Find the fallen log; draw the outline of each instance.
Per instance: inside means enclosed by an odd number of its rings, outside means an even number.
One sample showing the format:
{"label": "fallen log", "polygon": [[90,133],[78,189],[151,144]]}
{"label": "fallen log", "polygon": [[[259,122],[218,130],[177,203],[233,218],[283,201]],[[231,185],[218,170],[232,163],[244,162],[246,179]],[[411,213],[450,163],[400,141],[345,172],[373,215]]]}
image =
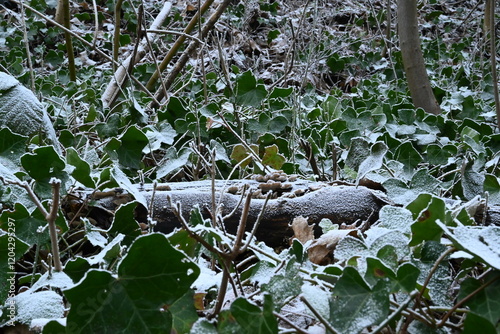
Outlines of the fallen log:
{"label": "fallen log", "polygon": [[[140,204],[136,207],[135,218],[139,223],[146,224],[150,221],[148,211],[155,223],[154,230],[168,233],[181,226],[179,219],[172,210],[172,204],[181,203],[183,217],[188,220],[193,208],[198,207],[205,220],[212,218],[212,199],[215,198],[216,215],[222,220],[225,228],[229,233],[235,233],[243,210],[243,197],[250,192],[253,198],[250,203],[247,230],[251,230],[259,215],[262,211],[261,221],[256,233],[256,237],[270,246],[286,245],[293,234],[290,225],[294,218],[301,216],[306,218],[309,224],[314,224],[316,238],[321,233],[318,223],[325,218],[330,219],[334,224],[359,225],[365,222],[369,225],[377,220],[380,209],[386,205],[394,205],[383,192],[362,186],[338,185],[299,179],[278,173],[267,176],[260,176],[253,180],[227,180],[181,182],[153,185],[134,185],[126,191],[122,189],[114,189],[104,192],[95,192],[84,190],[71,194],[62,205],[67,216],[73,220],[78,220],[79,216],[90,217],[100,228],[109,228],[113,219],[114,211],[122,204],[137,199]],[[489,206],[485,208],[484,200],[478,199],[470,213],[478,225],[500,225],[500,206]],[[265,197],[271,192],[272,196],[264,208]],[[458,204],[451,200],[450,205]]]}
{"label": "fallen log", "polygon": [[[142,205],[137,206],[136,219],[142,223],[147,223],[147,212],[151,209],[156,231],[168,233],[181,226],[179,219],[172,210],[172,204],[181,203],[182,214],[187,220],[193,208],[197,206],[205,219],[212,218],[212,199],[215,198],[218,217],[223,217],[224,228],[230,233],[235,233],[243,210],[243,197],[251,191],[253,197],[250,203],[247,230],[251,230],[262,211],[261,221],[256,233],[256,237],[270,246],[285,245],[293,234],[290,225],[293,219],[299,216],[307,218],[309,223],[316,225],[316,234],[320,233],[318,223],[325,218],[330,219],[335,224],[360,224],[364,222],[373,223],[378,219],[378,213],[381,207],[390,203],[383,193],[360,186],[334,185],[304,180],[268,180],[264,182],[252,180],[218,181],[214,183],[214,195],[212,191],[212,184],[211,180],[188,182],[182,182],[166,184],[137,186],[137,190],[131,191],[144,197],[148,205],[148,210]],[[103,211],[98,209],[114,211],[122,203],[133,200],[129,192],[115,190],[104,193],[86,193],[93,198],[94,212],[89,214],[97,221],[102,220]],[[265,198],[271,190],[273,195],[264,208]],[[83,200],[85,196],[80,195],[79,200]],[[108,217],[108,224],[112,218]]]}

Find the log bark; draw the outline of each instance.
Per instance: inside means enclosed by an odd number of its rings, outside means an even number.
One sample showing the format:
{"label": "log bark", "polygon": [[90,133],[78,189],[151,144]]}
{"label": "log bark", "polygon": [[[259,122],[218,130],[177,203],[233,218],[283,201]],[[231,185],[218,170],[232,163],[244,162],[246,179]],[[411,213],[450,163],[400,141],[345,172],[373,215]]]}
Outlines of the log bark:
{"label": "log bark", "polygon": [[[255,198],[251,199],[247,228],[250,232],[262,211],[262,218],[256,233],[257,239],[271,246],[285,246],[293,234],[290,225],[293,219],[299,216],[307,218],[309,223],[316,225],[315,231],[318,236],[321,230],[316,226],[322,219],[327,218],[335,224],[360,224],[364,222],[374,223],[378,218],[378,213],[381,207],[390,203],[383,193],[363,187],[329,185],[324,183],[301,180],[286,183],[276,182],[265,183],[251,180],[240,180],[228,182],[218,180],[215,185],[216,206],[220,217],[228,216],[234,209],[233,214],[223,220],[226,232],[235,233],[239,223],[243,206],[242,198],[244,189],[253,193]],[[152,216],[156,224],[154,230],[167,233],[182,226],[172,210],[172,204],[181,203],[183,216],[188,221],[192,209],[197,206],[205,219],[211,218],[212,204],[212,192],[211,181],[176,182],[166,185],[158,185],[154,192],[152,186],[145,186],[137,190],[145,197],[149,207],[152,208]],[[96,210],[93,215],[94,220],[102,220],[103,211],[98,211],[98,207],[113,212],[119,205],[133,199],[129,194],[112,191],[103,194],[99,193],[94,194],[93,202]],[[140,205],[136,211],[136,218],[139,222],[147,223],[147,209]],[[269,199],[264,209],[266,190],[273,187],[276,198]],[[80,195],[80,200],[84,199],[86,195]],[[106,223],[102,223],[102,227],[107,228]],[[108,225],[112,218],[108,216]]]}

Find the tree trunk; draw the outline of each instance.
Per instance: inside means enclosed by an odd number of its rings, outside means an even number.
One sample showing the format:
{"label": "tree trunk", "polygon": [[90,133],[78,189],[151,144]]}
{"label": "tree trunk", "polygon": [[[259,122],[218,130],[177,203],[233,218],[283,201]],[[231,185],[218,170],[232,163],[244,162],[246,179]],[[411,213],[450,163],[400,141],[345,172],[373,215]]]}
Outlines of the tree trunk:
{"label": "tree trunk", "polygon": [[398,0],[397,13],[399,39],[403,62],[409,88],[412,99],[415,106],[423,108],[426,112],[438,115],[441,111],[431,87],[428,75],[426,69],[420,45],[420,41],[417,20],[417,5],[416,0]]}

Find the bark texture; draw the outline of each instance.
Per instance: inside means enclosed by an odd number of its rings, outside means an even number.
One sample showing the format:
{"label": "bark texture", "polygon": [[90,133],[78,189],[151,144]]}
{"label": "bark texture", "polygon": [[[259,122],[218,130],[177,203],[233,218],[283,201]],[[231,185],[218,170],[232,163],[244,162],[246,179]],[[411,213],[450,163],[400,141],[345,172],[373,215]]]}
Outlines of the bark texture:
{"label": "bark texture", "polygon": [[423,108],[426,112],[438,115],[441,111],[431,87],[429,79],[425,66],[423,55],[421,50],[417,18],[417,4],[416,0],[398,0],[397,12],[398,26],[398,31],[403,62],[409,88],[412,99],[415,106]]}

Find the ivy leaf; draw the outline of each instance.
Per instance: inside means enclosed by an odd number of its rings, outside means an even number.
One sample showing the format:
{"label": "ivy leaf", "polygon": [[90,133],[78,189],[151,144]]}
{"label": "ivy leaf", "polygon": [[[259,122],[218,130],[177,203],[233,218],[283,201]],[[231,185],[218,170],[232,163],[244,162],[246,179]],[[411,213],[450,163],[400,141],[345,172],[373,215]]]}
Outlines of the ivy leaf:
{"label": "ivy leaf", "polygon": [[37,148],[31,153],[24,154],[21,158],[21,163],[23,167],[36,182],[35,190],[41,198],[51,198],[52,192],[51,186],[49,182],[51,178],[55,178],[61,180],[61,192],[65,193],[66,189],[65,184],[69,178],[65,170],[65,163],[55,150],[53,146],[46,146]]}
{"label": "ivy leaf", "polygon": [[394,159],[404,164],[404,170],[407,175],[412,175],[415,169],[423,160],[423,158],[410,141],[406,141],[399,145],[396,149],[394,153]]}
{"label": "ivy leaf", "polygon": [[175,147],[170,147],[167,151],[164,158],[164,162],[161,163],[157,171],[156,175],[158,179],[166,176],[179,170],[187,164],[190,156],[192,152],[190,148],[183,148],[178,151],[176,151]]}
{"label": "ivy leaf", "polygon": [[359,333],[365,328],[383,321],[387,316],[389,312],[388,284],[381,279],[372,289],[360,275],[358,271],[352,267],[346,267],[334,288],[330,309],[330,321],[337,330],[342,333]]}
{"label": "ivy leaf", "polygon": [[262,101],[267,95],[268,93],[264,85],[258,84],[254,76],[250,70],[248,70],[237,77],[236,81],[235,100],[236,103],[244,106],[259,107]]}
{"label": "ivy leaf", "polygon": [[27,141],[28,137],[12,133],[10,129],[4,128],[0,130],[0,164],[3,165],[9,169],[11,173],[17,172],[20,168],[20,160],[21,156],[25,153]]}
{"label": "ivy leaf", "polygon": [[447,220],[445,202],[441,199],[428,194],[420,194],[418,198],[407,206],[407,209],[412,212],[415,222],[411,225],[412,235],[412,239],[410,245],[416,245],[423,241],[432,240],[439,241],[443,232],[437,223],[440,222],[446,222]]}
{"label": "ivy leaf", "polygon": [[[243,168],[249,165],[252,160],[252,156],[242,144],[236,144],[233,148],[230,158],[234,160],[238,163],[242,162],[240,165]],[[258,155],[259,149],[257,145],[251,145],[250,147],[254,153]],[[245,160],[244,162],[241,161]]]}
{"label": "ivy leaf", "polygon": [[185,294],[170,306],[169,310],[172,314],[173,320],[173,324],[171,334],[180,333],[189,333],[192,326],[198,319],[198,315],[194,303],[194,293],[192,290],[188,290]]}
{"label": "ivy leaf", "polygon": [[268,292],[273,296],[273,300],[277,311],[279,311],[285,304],[288,298],[296,296],[300,294],[302,285],[302,278],[298,275],[299,269],[294,260],[288,262],[284,275],[273,275],[268,283],[262,285],[262,290]]}
{"label": "ivy leaf", "polygon": [[80,158],[76,150],[70,147],[66,149],[66,162],[71,165],[75,167],[70,173],[77,181],[81,183],[85,186],[91,188],[95,188],[95,183],[91,176],[91,170],[89,164],[85,161]]}
{"label": "ivy leaf", "polygon": [[117,156],[119,161],[123,166],[134,169],[139,169],[141,166],[142,156],[142,152],[145,147],[149,142],[147,137],[137,126],[133,125],[126,130],[118,139],[119,139],[121,143],[120,147],[116,151]]}
{"label": "ivy leaf", "polygon": [[[500,287],[499,272],[493,272],[489,274],[481,281],[471,277],[467,278],[461,285],[459,294],[457,298],[460,300],[472,294],[465,303],[473,313],[488,320],[492,325],[496,325],[500,319]],[[479,289],[484,283],[488,283],[490,284],[483,289]],[[481,290],[473,294],[477,289]]]}
{"label": "ivy leaf", "polygon": [[[9,293],[9,284],[15,282],[15,269],[14,262],[10,262],[19,260],[24,253],[30,248],[29,244],[24,242],[16,236],[10,236],[6,233],[2,233],[0,236],[0,250],[1,254],[5,254],[0,261],[0,300],[3,302],[7,297]],[[11,219],[7,220],[3,220],[3,216],[0,221],[5,222],[5,226],[2,226],[2,229],[8,230],[7,222],[13,225],[15,221]],[[12,249],[12,245],[14,253],[13,256],[6,256]]]}
{"label": "ivy leaf", "polygon": [[275,317],[273,313],[274,307],[271,296],[266,294],[264,297],[264,304],[262,309],[256,305],[251,303],[246,298],[238,298],[232,303],[230,309],[232,315],[242,330],[238,333],[253,334],[257,333],[266,334],[273,334],[278,333],[278,325]]}
{"label": "ivy leaf", "polygon": [[135,210],[137,206],[138,202],[129,202],[129,203],[121,205],[115,213],[112,224],[108,232],[108,233],[112,235],[123,234],[125,235],[124,243],[129,246],[135,238],[141,235],[141,228],[137,221],[134,219]]}
{"label": "ivy leaf", "polygon": [[497,177],[491,174],[487,174],[485,175],[484,186],[484,191],[489,193],[488,199],[488,203],[491,205],[500,205],[500,185]]}
{"label": "ivy leaf", "polygon": [[119,265],[117,278],[113,276],[110,272],[102,270],[90,270],[80,283],[72,288],[64,291],[66,297],[71,304],[67,319],[67,331],[72,333],[107,332],[161,333],[170,332],[172,325],[172,316],[168,308],[186,293],[199,274],[199,268],[182,253],[174,249],[163,234],[151,234],[139,238],[132,244],[129,251]]}
{"label": "ivy leaf", "polygon": [[384,157],[388,150],[388,148],[386,144],[382,142],[375,142],[371,147],[369,156],[365,158],[359,166],[358,170],[358,174],[356,184],[358,184],[360,179],[364,177],[368,172],[381,168],[383,163]]}
{"label": "ivy leaf", "polygon": [[456,247],[481,259],[490,266],[500,270],[500,252],[497,246],[500,242],[500,227],[494,226],[464,226],[450,227],[438,221],[437,224],[450,239]]}
{"label": "ivy leaf", "polygon": [[283,164],[284,164],[285,160],[284,156],[278,153],[278,146],[274,144],[273,145],[265,147],[264,154],[262,159],[262,163],[271,167],[275,169],[280,169]]}

